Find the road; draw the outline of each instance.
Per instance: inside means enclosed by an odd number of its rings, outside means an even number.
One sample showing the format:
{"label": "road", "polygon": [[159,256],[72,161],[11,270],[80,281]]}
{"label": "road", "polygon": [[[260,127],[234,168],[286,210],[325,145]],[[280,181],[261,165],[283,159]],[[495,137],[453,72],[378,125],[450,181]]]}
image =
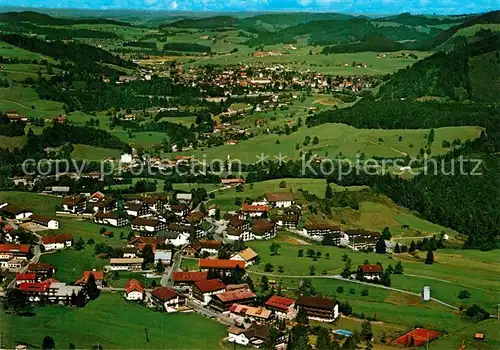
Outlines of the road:
{"label": "road", "polygon": [[185,249],[185,247],[183,247],[175,253],[173,257],[171,266],[165,270],[165,271],[161,279],[160,284],[165,287],[171,287],[173,286],[173,282],[171,278],[173,273],[173,272],[178,271],[180,270],[180,266],[182,261],[183,253],[183,249]]}
{"label": "road", "polygon": [[212,310],[205,307],[201,305],[198,302],[188,299],[187,298],[186,305],[191,308],[196,312],[201,314],[207,317],[216,319],[218,321],[226,325],[232,325],[233,321],[228,317],[223,316]]}

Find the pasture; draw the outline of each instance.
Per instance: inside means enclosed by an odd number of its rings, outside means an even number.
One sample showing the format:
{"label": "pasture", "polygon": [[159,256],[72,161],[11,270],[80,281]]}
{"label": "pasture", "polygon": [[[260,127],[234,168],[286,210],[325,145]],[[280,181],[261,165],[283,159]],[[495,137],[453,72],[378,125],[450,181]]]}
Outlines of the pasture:
{"label": "pasture", "polygon": [[[97,344],[106,349],[126,348],[145,349],[173,348],[194,349],[217,349],[220,339],[227,334],[225,326],[194,313],[186,314],[169,314],[152,311],[133,302],[127,302],[119,294],[102,293],[98,299],[91,302],[83,308],[71,308],[56,306],[48,306],[36,309],[37,316],[33,317],[20,317],[10,314],[3,317],[4,321],[0,327],[5,334],[9,334],[9,338],[4,337],[4,341],[12,348],[19,343],[26,343],[31,348],[40,347],[43,337],[47,335],[53,337],[58,348],[69,348],[72,343],[78,348],[90,348]],[[147,329],[149,341],[145,338]]]}
{"label": "pasture", "polygon": [[51,118],[62,113],[63,113],[63,104],[58,102],[46,100],[41,100],[35,90],[31,88],[18,86],[12,86],[8,88],[0,88],[0,110],[14,110],[23,115],[30,117],[38,117]]}
{"label": "pasture", "polygon": [[73,151],[71,155],[74,159],[78,160],[97,161],[103,160],[111,158],[112,159],[119,159],[122,152],[120,150],[97,147],[86,145],[76,144]]}

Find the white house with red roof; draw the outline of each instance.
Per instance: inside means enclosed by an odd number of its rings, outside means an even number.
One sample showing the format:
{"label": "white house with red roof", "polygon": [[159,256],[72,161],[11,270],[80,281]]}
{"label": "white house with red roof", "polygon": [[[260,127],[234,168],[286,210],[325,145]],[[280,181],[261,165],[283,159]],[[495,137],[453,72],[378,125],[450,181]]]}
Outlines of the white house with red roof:
{"label": "white house with red roof", "polygon": [[16,283],[16,287],[17,286],[23,283],[35,283],[37,282],[37,278],[35,273],[17,273],[15,279]]}
{"label": "white house with red roof", "polygon": [[273,310],[278,318],[287,319],[291,320],[295,318],[296,314],[295,305],[295,300],[288,298],[276,295],[272,295],[265,303],[265,305],[269,310]]}
{"label": "white house with red roof", "polygon": [[71,234],[58,234],[60,235],[46,236],[42,237],[41,241],[45,251],[57,250],[58,249],[63,249],[67,247],[72,247],[73,237]]}
{"label": "white house with red roof", "polygon": [[167,313],[177,312],[178,307],[185,304],[185,298],[181,296],[173,289],[165,287],[158,287],[151,292],[151,302],[155,305],[163,307]]}
{"label": "white house with red roof", "polygon": [[131,279],[127,281],[125,288],[125,298],[128,300],[133,300],[135,301],[144,299],[144,291],[145,289],[142,283],[135,279]]}
{"label": "white house with red roof", "polygon": [[210,280],[204,280],[195,282],[192,292],[194,297],[198,300],[204,305],[206,305],[212,300],[212,296],[216,294],[225,292],[226,288],[225,284],[219,279],[212,279]]}

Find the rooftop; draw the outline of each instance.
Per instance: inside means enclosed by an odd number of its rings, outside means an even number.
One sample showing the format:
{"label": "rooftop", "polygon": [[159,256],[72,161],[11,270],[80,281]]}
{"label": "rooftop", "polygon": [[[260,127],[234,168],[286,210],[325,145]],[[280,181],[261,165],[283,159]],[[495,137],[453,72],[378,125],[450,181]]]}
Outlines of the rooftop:
{"label": "rooftop", "polygon": [[198,289],[203,293],[207,293],[225,289],[225,284],[219,279],[213,279],[209,280],[206,280],[196,281],[195,284]]}
{"label": "rooftop", "polygon": [[335,305],[335,300],[331,299],[321,298],[317,297],[301,296],[296,300],[296,305],[316,308],[328,310],[333,310],[333,309]]}
{"label": "rooftop", "polygon": [[208,272],[204,271],[206,272],[173,272],[172,279],[175,282],[195,282],[205,280],[207,280]]}
{"label": "rooftop", "polygon": [[202,269],[223,269],[230,270],[234,269],[238,266],[241,270],[245,268],[245,263],[241,261],[225,259],[200,259],[199,262],[199,267]]}

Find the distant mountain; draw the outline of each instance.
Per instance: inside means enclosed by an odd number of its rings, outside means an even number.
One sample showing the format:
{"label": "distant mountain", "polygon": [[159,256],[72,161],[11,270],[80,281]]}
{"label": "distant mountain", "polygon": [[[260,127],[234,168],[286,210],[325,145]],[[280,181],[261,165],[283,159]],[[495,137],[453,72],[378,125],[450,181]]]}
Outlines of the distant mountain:
{"label": "distant mountain", "polygon": [[195,19],[183,19],[170,23],[164,24],[159,26],[160,29],[168,27],[181,28],[188,29],[203,29],[207,30],[228,27],[234,27],[238,24],[238,19],[234,17],[228,16],[217,16],[215,17],[210,17]]}
{"label": "distant mountain", "polygon": [[405,44],[404,44],[383,36],[381,35],[373,34],[365,37],[359,42],[355,43],[335,45],[336,46],[326,46],[321,53],[325,54],[344,53],[350,53],[371,51],[376,52],[393,52],[403,50],[405,49]]}
{"label": "distant mountain", "polygon": [[432,26],[448,24],[459,24],[464,22],[476,16],[473,15],[453,16],[441,16],[437,17],[433,16],[417,15],[413,15],[410,13],[403,13],[396,15],[377,19],[377,21],[382,22],[391,22],[398,23],[403,25],[416,26]]}
{"label": "distant mountain", "polygon": [[392,75],[389,81],[379,89],[379,98],[398,99],[405,98],[414,100],[419,98],[438,97],[459,101],[500,102],[500,34],[489,31],[480,31],[472,41],[458,40],[452,52],[439,52],[419,62],[408,68],[399,71]]}
{"label": "distant mountain", "polygon": [[76,19],[53,17],[49,15],[31,11],[24,11],[20,12],[12,12],[0,13],[0,22],[13,23],[27,22],[36,24],[41,25],[63,25],[86,24],[106,24],[124,26],[131,26],[131,24],[124,22],[113,20],[98,18],[92,18]]}

